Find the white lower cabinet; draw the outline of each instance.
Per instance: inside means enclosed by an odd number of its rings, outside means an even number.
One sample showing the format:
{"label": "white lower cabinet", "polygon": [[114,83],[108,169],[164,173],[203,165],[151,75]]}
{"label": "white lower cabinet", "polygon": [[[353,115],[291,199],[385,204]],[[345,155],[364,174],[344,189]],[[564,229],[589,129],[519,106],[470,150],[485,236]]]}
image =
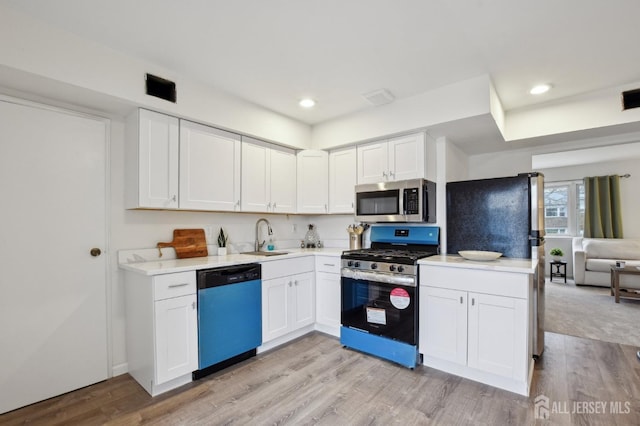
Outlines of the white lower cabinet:
{"label": "white lower cabinet", "polygon": [[198,367],[197,311],[196,278],[195,271],[152,276],[146,276],[130,272],[125,272],[125,285],[127,328],[127,353],[129,373],[147,392],[153,396],[182,385],[192,380],[192,374]]}
{"label": "white lower cabinet", "polygon": [[528,396],[533,366],[529,314],[531,280],[530,275],[443,267],[421,266],[419,350],[424,356],[423,361],[425,365]]}
{"label": "white lower cabinet", "polygon": [[341,314],[341,294],[340,257],[322,256],[316,256],[316,330],[338,337],[340,336]]}
{"label": "white lower cabinet", "polygon": [[308,326],[312,327],[315,321],[315,297],[314,262],[313,256],[286,260],[265,262],[262,266],[262,294],[263,344],[288,335],[292,338],[298,337],[295,332],[304,329]]}

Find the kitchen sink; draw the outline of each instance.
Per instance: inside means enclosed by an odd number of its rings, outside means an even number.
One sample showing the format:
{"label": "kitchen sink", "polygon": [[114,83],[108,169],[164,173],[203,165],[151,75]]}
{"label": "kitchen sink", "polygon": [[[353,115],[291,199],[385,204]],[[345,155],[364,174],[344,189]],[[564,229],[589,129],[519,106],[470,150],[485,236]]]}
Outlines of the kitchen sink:
{"label": "kitchen sink", "polygon": [[285,255],[289,253],[287,252],[267,251],[254,251],[250,252],[242,252],[241,254],[251,255],[262,256],[274,256]]}

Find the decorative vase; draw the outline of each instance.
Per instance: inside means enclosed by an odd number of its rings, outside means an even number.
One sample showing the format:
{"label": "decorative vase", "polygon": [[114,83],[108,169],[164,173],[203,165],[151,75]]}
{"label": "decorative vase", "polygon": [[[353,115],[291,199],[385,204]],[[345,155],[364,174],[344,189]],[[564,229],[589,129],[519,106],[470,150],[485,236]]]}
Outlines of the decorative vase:
{"label": "decorative vase", "polygon": [[226,256],[227,254],[227,247],[218,247],[217,252],[218,256]]}
{"label": "decorative vase", "polygon": [[555,255],[551,256],[553,261],[556,262],[560,262],[562,260],[562,256],[558,256]]}

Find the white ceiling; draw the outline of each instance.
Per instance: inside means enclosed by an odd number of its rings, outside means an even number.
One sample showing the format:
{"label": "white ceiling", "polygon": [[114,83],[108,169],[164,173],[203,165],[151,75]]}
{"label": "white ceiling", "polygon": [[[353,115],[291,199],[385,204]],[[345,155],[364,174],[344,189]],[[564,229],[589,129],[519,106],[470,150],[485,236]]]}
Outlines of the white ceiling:
{"label": "white ceiling", "polygon": [[[167,68],[309,124],[315,124],[372,106],[361,95],[384,87],[400,99],[483,74],[490,74],[504,107],[508,110],[640,80],[640,61],[638,55],[640,0],[322,0],[133,0],[0,0],[3,3],[78,35]],[[537,98],[528,94],[529,87],[539,82],[551,82],[555,89]],[[296,104],[299,99],[307,96],[317,99],[317,107],[306,111]]]}

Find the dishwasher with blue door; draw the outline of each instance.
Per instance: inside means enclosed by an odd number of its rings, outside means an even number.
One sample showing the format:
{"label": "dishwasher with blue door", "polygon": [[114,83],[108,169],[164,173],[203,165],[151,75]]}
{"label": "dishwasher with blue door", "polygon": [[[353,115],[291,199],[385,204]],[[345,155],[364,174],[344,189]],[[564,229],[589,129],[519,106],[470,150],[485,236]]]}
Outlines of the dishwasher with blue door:
{"label": "dishwasher with blue door", "polygon": [[261,268],[260,264],[245,264],[197,271],[198,301],[198,339],[199,369],[193,373],[193,379],[196,380],[256,355],[256,348],[262,344],[262,312]]}

